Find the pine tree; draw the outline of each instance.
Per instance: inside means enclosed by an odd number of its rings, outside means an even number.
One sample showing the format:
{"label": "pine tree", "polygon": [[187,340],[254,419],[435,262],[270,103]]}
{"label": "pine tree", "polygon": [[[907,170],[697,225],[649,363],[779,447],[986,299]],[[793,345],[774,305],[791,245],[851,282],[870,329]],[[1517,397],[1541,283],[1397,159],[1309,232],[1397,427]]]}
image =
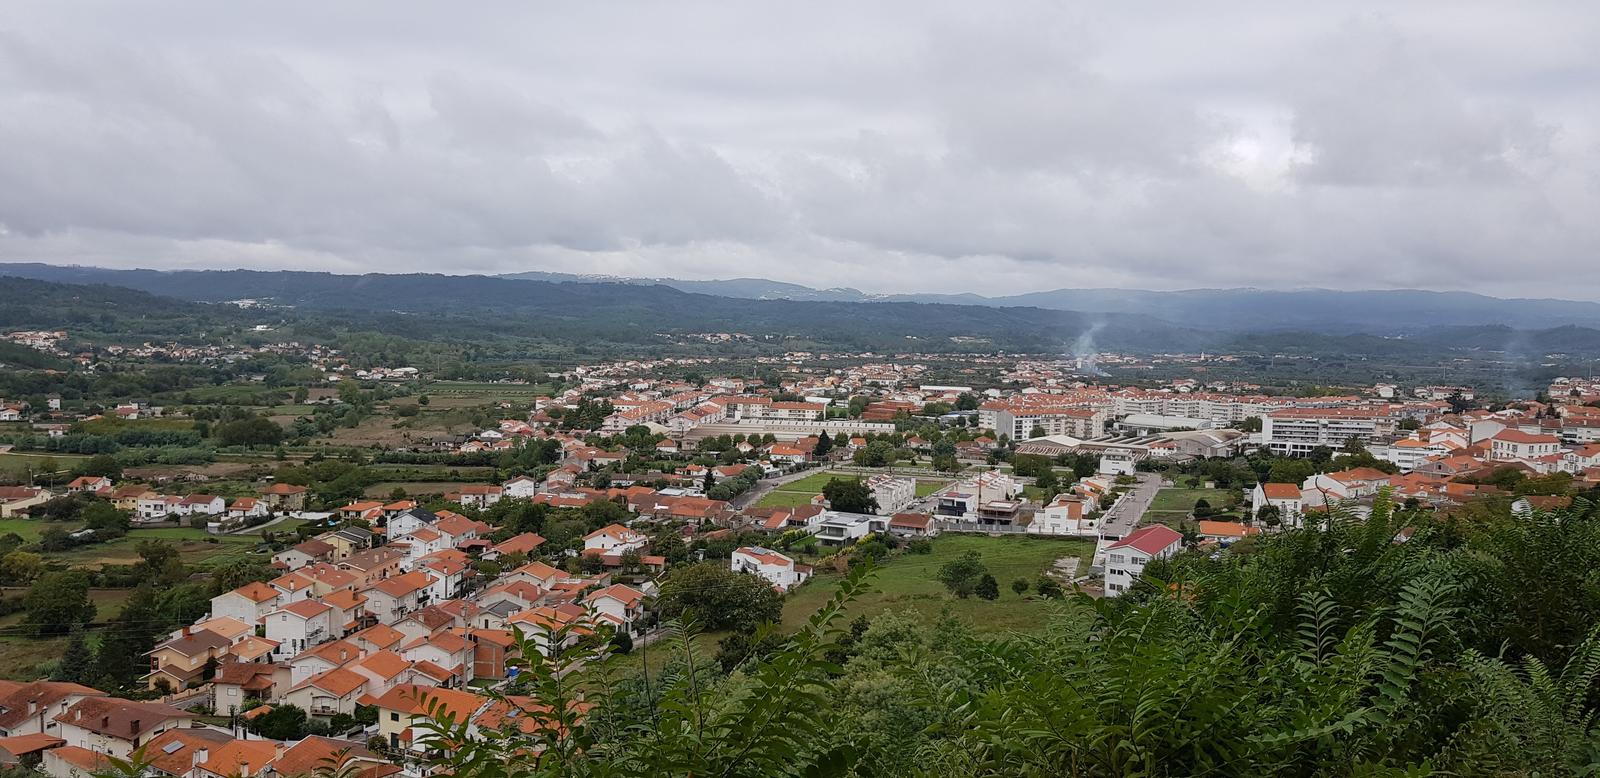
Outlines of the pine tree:
{"label": "pine tree", "polygon": [[107,626],[95,656],[93,677],[100,688],[132,686],[142,674],[140,670],[145,663],[144,655],[154,647],[157,623],[160,618],[154,591],[147,585],[135,590],[119,616]]}
{"label": "pine tree", "polygon": [[90,679],[94,657],[86,642],[84,634],[81,630],[75,630],[70,637],[68,644],[52,678],[58,681],[86,684]]}

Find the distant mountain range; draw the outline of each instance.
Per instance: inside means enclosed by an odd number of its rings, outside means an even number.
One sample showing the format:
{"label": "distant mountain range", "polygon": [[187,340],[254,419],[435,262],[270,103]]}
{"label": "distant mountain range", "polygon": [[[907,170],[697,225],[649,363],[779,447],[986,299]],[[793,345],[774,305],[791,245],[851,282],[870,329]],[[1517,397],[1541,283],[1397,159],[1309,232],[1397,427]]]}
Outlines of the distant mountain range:
{"label": "distant mountain range", "polygon": [[[509,276],[406,274],[342,275],[318,272],[226,270],[180,271],[128,270],[22,263],[0,265],[0,275],[64,284],[101,284],[195,302],[221,302],[246,298],[372,322],[383,316],[381,330],[413,337],[472,332],[535,336],[573,343],[661,344],[661,334],[740,332],[801,348],[920,351],[1009,351],[1064,354],[1102,350],[1142,353],[1211,351],[1418,359],[1454,352],[1498,352],[1535,362],[1547,354],[1600,355],[1600,304],[1558,300],[1511,300],[1471,294],[1418,291],[1268,291],[1244,289],[1165,292],[1133,290],[1061,290],[992,298],[969,295],[867,295],[854,289],[819,289],[758,279],[691,281],[526,273]],[[16,293],[11,310],[21,314],[30,299]]]}
{"label": "distant mountain range", "polygon": [[1243,288],[1166,291],[1107,289],[1061,289],[995,297],[972,294],[907,294],[873,295],[849,288],[817,289],[796,284],[753,278],[699,281],[667,278],[638,279],[535,272],[501,276],[565,283],[624,283],[662,285],[689,292],[737,298],[857,302],[910,302],[1007,307],[1028,307],[1089,313],[1141,314],[1176,323],[1231,330],[1260,331],[1311,329],[1341,333],[1404,334],[1434,327],[1495,324],[1518,328],[1545,328],[1566,325],[1600,326],[1600,303],[1552,299],[1508,299],[1470,293],[1415,290],[1338,291],[1322,289],[1278,291]]}

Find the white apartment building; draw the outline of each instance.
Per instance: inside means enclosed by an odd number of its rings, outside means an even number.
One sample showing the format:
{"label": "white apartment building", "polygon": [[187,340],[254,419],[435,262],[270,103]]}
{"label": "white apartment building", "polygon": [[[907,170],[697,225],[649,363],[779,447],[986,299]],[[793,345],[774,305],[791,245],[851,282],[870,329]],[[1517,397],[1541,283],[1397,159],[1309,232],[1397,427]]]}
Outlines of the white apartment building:
{"label": "white apartment building", "polygon": [[1554,436],[1533,434],[1514,429],[1505,429],[1490,439],[1491,445],[1490,455],[1492,459],[1502,461],[1529,460],[1556,454],[1560,451],[1561,445],[1560,439]]}
{"label": "white apartment building", "polygon": [[1386,411],[1361,408],[1286,408],[1270,412],[1263,417],[1262,441],[1275,454],[1303,457],[1317,447],[1341,448],[1351,437],[1366,443],[1394,435],[1395,424]]}
{"label": "white apartment building", "polygon": [[1086,440],[1104,436],[1109,415],[1107,410],[1047,404],[1042,402],[1014,398],[1009,400],[995,400],[984,403],[979,409],[978,420],[981,428],[994,430],[996,434],[1007,435],[1013,440],[1027,440],[1033,438],[1035,428],[1042,428],[1045,436],[1068,436]]}
{"label": "white apartment building", "polygon": [[914,478],[892,476],[885,474],[877,474],[867,478],[865,484],[871,490],[878,507],[878,515],[889,515],[898,512],[911,505],[916,500],[916,482]]}

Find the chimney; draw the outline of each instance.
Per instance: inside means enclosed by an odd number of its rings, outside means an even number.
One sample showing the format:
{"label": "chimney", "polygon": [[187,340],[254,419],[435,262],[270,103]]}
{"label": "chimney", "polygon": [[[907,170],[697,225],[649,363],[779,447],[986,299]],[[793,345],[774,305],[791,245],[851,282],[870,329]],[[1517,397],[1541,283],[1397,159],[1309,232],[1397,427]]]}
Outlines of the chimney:
{"label": "chimney", "polygon": [[208,760],[209,752],[207,748],[203,747],[194,750],[192,757],[192,766],[196,767],[202,764]]}
{"label": "chimney", "polygon": [[189,626],[185,626],[182,630],[183,637],[189,637],[191,634],[191,629]]}
{"label": "chimney", "polygon": [[101,729],[109,729],[109,716],[102,716],[101,725]]}
{"label": "chimney", "polygon": [[137,719],[133,719],[130,723],[130,732],[136,735],[143,730],[141,730],[141,720]]}

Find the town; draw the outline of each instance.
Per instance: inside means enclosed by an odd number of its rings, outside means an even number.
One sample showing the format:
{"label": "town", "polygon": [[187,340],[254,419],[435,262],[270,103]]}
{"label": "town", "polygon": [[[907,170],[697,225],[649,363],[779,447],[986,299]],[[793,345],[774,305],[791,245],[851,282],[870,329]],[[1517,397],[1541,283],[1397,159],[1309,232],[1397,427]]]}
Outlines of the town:
{"label": "town", "polygon": [[[105,359],[182,360],[203,353],[202,369],[229,369],[262,357],[305,365],[270,381],[246,371],[237,387],[272,396],[257,407],[189,388],[105,405],[78,390],[4,399],[1,577],[27,593],[8,599],[0,751],[59,778],[81,778],[131,758],[159,776],[302,774],[330,759],[374,775],[428,775],[445,746],[422,725],[443,704],[474,734],[553,721],[548,703],[525,688],[533,668],[635,665],[689,620],[729,671],[763,655],[751,636],[762,621],[802,626],[853,568],[870,564],[894,595],[868,595],[853,612],[959,613],[983,631],[1028,623],[1070,594],[1117,599],[1148,585],[1146,573],[1183,554],[1243,555],[1264,538],[1401,507],[1443,515],[1559,510],[1600,483],[1600,378],[1557,377],[1533,399],[1480,401],[1474,387],[1387,383],[1297,396],[1238,380],[1112,381],[1101,369],[1137,370],[1141,358],[1109,354],[1063,360],[966,356],[954,372],[946,356],[788,353],[738,371],[727,360],[674,358],[577,365],[529,380],[475,383],[440,379],[410,366],[351,367],[336,350],[290,344],[228,358],[224,349],[102,350]],[[68,332],[13,332],[7,339],[106,371],[89,353],[62,350]]]}

